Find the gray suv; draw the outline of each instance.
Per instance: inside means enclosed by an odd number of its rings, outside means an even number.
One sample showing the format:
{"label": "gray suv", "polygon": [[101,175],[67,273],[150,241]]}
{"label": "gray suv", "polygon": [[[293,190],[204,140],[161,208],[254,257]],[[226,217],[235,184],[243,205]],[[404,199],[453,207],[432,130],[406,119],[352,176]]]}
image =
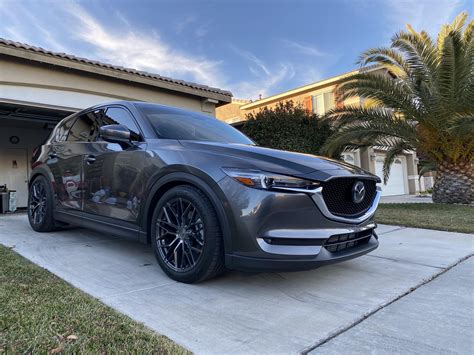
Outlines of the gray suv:
{"label": "gray suv", "polygon": [[202,281],[220,274],[225,268],[254,271],[281,271],[304,270],[360,256],[377,248],[378,244],[373,217],[380,197],[379,178],[357,167],[326,158],[259,147],[236,129],[214,118],[193,112],[149,103],[120,101],[93,107],[67,117],[56,126],[48,140],[36,152],[33,159],[29,185],[28,217],[33,230],[45,232],[70,224],[137,240],[152,245],[158,263],[168,276],[178,281],[189,283]]}

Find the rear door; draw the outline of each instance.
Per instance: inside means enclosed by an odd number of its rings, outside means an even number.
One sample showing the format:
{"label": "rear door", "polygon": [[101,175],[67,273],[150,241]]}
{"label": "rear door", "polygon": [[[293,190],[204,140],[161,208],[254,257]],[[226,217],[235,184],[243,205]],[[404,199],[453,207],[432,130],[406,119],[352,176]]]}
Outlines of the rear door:
{"label": "rear door", "polygon": [[122,144],[106,142],[99,135],[96,140],[88,145],[88,149],[84,157],[84,179],[85,183],[84,212],[99,217],[119,219],[123,222],[136,223],[140,205],[143,199],[145,184],[142,180],[149,169],[146,169],[147,155],[142,133],[135,119],[130,111],[122,106],[111,106],[103,110],[100,119],[102,125],[120,124],[127,126],[132,133],[133,142],[129,144]]}

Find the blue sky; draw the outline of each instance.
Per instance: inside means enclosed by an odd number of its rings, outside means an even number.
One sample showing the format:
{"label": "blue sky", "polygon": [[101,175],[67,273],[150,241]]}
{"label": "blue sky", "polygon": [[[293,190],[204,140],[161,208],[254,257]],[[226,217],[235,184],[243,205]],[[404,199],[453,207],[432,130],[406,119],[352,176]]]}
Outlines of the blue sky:
{"label": "blue sky", "polygon": [[302,1],[279,0],[203,1],[197,0],[153,1],[149,0],[53,1],[0,0],[0,37],[27,43],[49,49],[190,81],[231,90],[235,97],[253,99],[274,94],[354,69],[358,55],[365,49],[388,44],[391,36],[409,23],[417,30],[424,29],[434,35],[442,24],[450,21],[462,10],[473,13],[473,0],[324,0]]}

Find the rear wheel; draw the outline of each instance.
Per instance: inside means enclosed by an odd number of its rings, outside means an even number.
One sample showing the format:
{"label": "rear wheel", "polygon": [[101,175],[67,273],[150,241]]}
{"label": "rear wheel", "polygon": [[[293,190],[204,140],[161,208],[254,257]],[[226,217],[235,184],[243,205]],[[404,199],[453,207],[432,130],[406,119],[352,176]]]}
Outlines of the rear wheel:
{"label": "rear wheel", "polygon": [[53,215],[53,196],[51,187],[47,179],[43,176],[37,176],[31,184],[29,189],[28,204],[28,217],[30,225],[35,231],[42,232],[47,232],[55,230],[55,225]]}
{"label": "rear wheel", "polygon": [[199,190],[190,186],[178,186],[166,192],[156,206],[153,216],[151,232],[151,242],[158,262],[166,274],[173,279],[181,282],[190,283],[199,282],[216,276],[224,271],[224,254],[221,230],[215,210],[208,198]]}

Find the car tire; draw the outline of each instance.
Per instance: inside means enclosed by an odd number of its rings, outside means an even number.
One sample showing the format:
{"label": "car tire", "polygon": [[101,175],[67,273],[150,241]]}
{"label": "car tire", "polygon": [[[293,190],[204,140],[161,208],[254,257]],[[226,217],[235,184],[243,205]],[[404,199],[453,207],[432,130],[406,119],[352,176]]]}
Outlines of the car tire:
{"label": "car tire", "polygon": [[197,188],[186,185],[171,188],[160,198],[153,214],[151,228],[151,243],[158,262],[165,273],[174,280],[185,283],[197,283],[217,276],[225,270],[223,239],[220,224],[214,207],[205,194]]}
{"label": "car tire", "polygon": [[30,185],[28,199],[28,217],[31,227],[38,232],[49,232],[55,230],[56,228],[53,209],[53,193],[51,185],[46,177],[41,175],[36,177]]}

